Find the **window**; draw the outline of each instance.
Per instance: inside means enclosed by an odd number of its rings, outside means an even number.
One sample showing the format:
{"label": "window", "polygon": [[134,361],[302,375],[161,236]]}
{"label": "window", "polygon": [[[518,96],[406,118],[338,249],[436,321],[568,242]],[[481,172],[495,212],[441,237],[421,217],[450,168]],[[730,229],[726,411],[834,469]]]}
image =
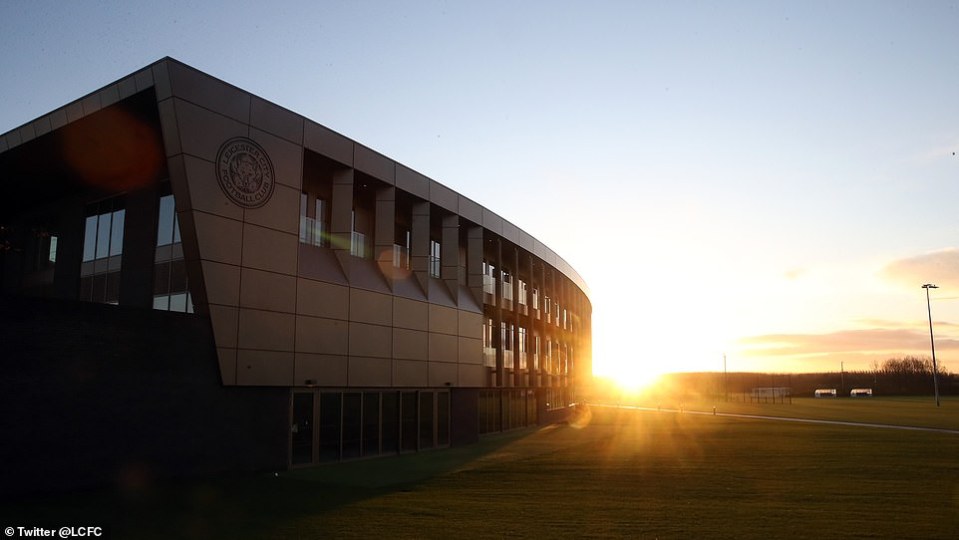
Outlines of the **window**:
{"label": "window", "polygon": [[496,270],[495,266],[485,261],[483,263],[483,287],[484,293],[495,296],[495,274]]}
{"label": "window", "polygon": [[519,356],[518,361],[519,365],[519,369],[527,369],[527,360],[526,356],[527,350],[527,329],[521,326],[518,329],[518,348]]}
{"label": "window", "polygon": [[357,392],[343,393],[342,406],[342,444],[341,459],[350,459],[360,457],[361,453],[362,413],[362,394]]}
{"label": "window", "polygon": [[545,343],[546,347],[545,351],[544,364],[544,369],[547,374],[552,374],[552,352],[553,354],[552,340],[546,337]]}
{"label": "window", "polygon": [[387,453],[394,453],[399,451],[399,400],[397,392],[384,392],[382,395],[382,436],[382,452]]}
{"label": "window", "polygon": [[325,226],[327,219],[327,201],[322,198],[305,192],[301,193],[300,210],[300,220],[299,235],[300,243],[321,247],[326,247],[328,244],[327,239],[328,235]]}
{"label": "window", "polygon": [[55,263],[57,256],[58,236],[52,234],[48,237],[49,243],[47,253],[47,261],[51,263]]}
{"label": "window", "polygon": [[541,339],[539,335],[534,335],[533,344],[533,356],[532,369],[535,371],[539,371],[540,367],[540,359],[541,343]]}
{"label": "window", "polygon": [[450,396],[449,392],[437,392],[437,410],[436,441],[438,446],[448,446],[450,441],[450,428],[449,424],[450,416]]}
{"label": "window", "polygon": [[518,298],[517,300],[520,305],[525,306],[527,305],[527,285],[525,281],[519,278],[518,283]]}
{"label": "window", "polygon": [[320,461],[336,461],[340,459],[340,445],[342,425],[342,413],[341,394],[334,392],[322,392],[320,396],[319,445],[319,455]]}
{"label": "window", "polygon": [[420,399],[419,406],[419,449],[433,448],[434,444],[434,392],[419,392]]}
{"label": "window", "polygon": [[400,413],[401,423],[400,431],[401,435],[401,451],[413,451],[417,450],[418,423],[417,396],[417,392],[413,391],[401,393]]}
{"label": "window", "polygon": [[157,235],[157,246],[162,246],[169,245],[181,242],[177,216],[175,212],[175,201],[173,195],[165,195],[160,198]]}
{"label": "window", "polygon": [[351,256],[364,257],[367,257],[366,235],[357,230],[356,215],[355,210],[352,214]]}
{"label": "window", "polygon": [[501,322],[501,342],[503,353],[504,363],[504,367],[511,369],[514,367],[513,358],[513,341],[514,327],[513,323]]}
{"label": "window", "polygon": [[368,392],[363,394],[363,455],[374,455],[380,453],[380,393],[376,392]]}
{"label": "window", "polygon": [[504,270],[502,273],[502,299],[512,301],[513,297],[512,281],[512,277],[508,271]]}
{"label": "window", "polygon": [[429,269],[429,273],[431,277],[439,278],[441,274],[441,260],[440,256],[441,252],[441,243],[431,239],[430,242]]}
{"label": "window", "polygon": [[118,304],[125,217],[123,199],[111,199],[88,206],[86,215],[81,270],[81,283],[80,300],[113,304]]}
{"label": "window", "polygon": [[494,324],[492,318],[487,318],[483,324],[483,342],[484,364],[489,367],[496,367],[496,356],[495,349],[493,345],[493,334]]}
{"label": "window", "polygon": [[293,406],[291,428],[291,464],[296,465],[313,463],[313,427],[314,397],[313,393],[296,392],[293,397]]}
{"label": "window", "polygon": [[411,231],[404,229],[397,229],[393,249],[393,266],[397,268],[410,269]]}
{"label": "window", "polygon": [[167,194],[160,197],[159,206],[154,272],[153,309],[186,313],[194,313],[194,308],[188,286],[188,282],[177,215],[175,209],[175,200],[173,194]]}

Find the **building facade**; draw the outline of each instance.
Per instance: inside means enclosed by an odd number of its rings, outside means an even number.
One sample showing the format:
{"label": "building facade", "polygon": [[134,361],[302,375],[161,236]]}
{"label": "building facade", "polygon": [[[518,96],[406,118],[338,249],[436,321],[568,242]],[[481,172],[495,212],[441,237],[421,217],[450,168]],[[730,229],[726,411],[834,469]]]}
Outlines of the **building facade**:
{"label": "building facade", "polygon": [[[230,469],[274,469],[469,443],[485,433],[561,420],[574,400],[576,384],[591,376],[591,306],[585,281],[553,251],[500,216],[435,181],[329,129],[167,57],[146,68],[0,136],[0,249],[5,382],[0,407],[21,412],[8,418],[6,432],[25,441],[5,450],[7,458],[47,468],[60,457],[77,485]],[[56,471],[38,484],[7,472],[12,491],[57,489]]]}

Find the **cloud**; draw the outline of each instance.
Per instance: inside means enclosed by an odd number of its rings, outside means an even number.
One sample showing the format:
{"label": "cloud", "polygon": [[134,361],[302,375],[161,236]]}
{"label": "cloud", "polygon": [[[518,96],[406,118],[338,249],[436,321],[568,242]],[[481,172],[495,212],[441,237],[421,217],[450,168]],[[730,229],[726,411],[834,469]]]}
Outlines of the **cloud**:
{"label": "cloud", "polygon": [[959,248],[951,247],[907,258],[895,260],[887,264],[879,273],[882,277],[895,283],[913,288],[917,288],[926,283],[931,283],[953,289],[959,286]]}
{"label": "cloud", "polygon": [[[848,330],[822,334],[772,334],[743,338],[738,342],[745,347],[750,356],[768,356],[775,357],[859,353],[885,353],[891,355],[927,351],[929,347],[929,334],[919,330],[900,328],[876,328],[878,329]],[[948,338],[936,338],[936,350],[959,350],[959,340]]]}
{"label": "cloud", "polygon": [[[862,318],[854,321],[864,327],[891,329],[899,328],[900,329],[904,328],[909,329],[924,328],[928,324],[927,319],[907,321],[872,318]],[[951,330],[959,328],[959,323],[954,323],[937,319],[934,323],[937,332],[945,328]]]}
{"label": "cloud", "polygon": [[797,280],[805,275],[807,271],[805,268],[795,268],[786,271],[784,275],[786,279],[792,281]]}
{"label": "cloud", "polygon": [[959,138],[942,144],[941,145],[929,148],[914,155],[913,161],[921,163],[933,163],[948,158],[955,157],[959,151]]}

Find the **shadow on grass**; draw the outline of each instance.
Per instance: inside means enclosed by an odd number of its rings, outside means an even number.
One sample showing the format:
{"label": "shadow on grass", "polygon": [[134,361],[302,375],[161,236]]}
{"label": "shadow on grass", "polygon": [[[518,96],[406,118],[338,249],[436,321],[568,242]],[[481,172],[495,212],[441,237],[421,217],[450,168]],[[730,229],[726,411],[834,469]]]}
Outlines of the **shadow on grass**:
{"label": "shadow on grass", "polygon": [[229,476],[185,481],[155,482],[136,489],[107,489],[38,498],[27,501],[4,501],[0,510],[0,525],[17,527],[103,526],[115,538],[161,538],[260,537],[281,530],[303,517],[324,513],[355,502],[385,494],[410,490],[419,483],[466,466],[512,442],[534,433],[536,427],[487,436],[476,443],[466,446],[397,456],[330,464],[284,472]]}

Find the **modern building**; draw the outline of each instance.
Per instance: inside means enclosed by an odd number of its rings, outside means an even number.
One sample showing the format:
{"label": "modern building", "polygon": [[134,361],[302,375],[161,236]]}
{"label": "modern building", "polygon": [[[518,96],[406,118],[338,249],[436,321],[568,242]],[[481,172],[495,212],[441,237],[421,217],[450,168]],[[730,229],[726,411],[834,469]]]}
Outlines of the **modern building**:
{"label": "modern building", "polygon": [[166,58],[0,136],[0,353],[4,375],[0,384],[4,469],[0,481],[8,493],[53,490],[109,482],[135,485],[156,477],[236,470],[280,470],[328,461],[416,451],[469,443],[486,433],[563,420],[575,398],[576,384],[591,376],[591,307],[587,286],[573,268],[545,245],[488,209],[421,174],[323,126],[172,59]]}

